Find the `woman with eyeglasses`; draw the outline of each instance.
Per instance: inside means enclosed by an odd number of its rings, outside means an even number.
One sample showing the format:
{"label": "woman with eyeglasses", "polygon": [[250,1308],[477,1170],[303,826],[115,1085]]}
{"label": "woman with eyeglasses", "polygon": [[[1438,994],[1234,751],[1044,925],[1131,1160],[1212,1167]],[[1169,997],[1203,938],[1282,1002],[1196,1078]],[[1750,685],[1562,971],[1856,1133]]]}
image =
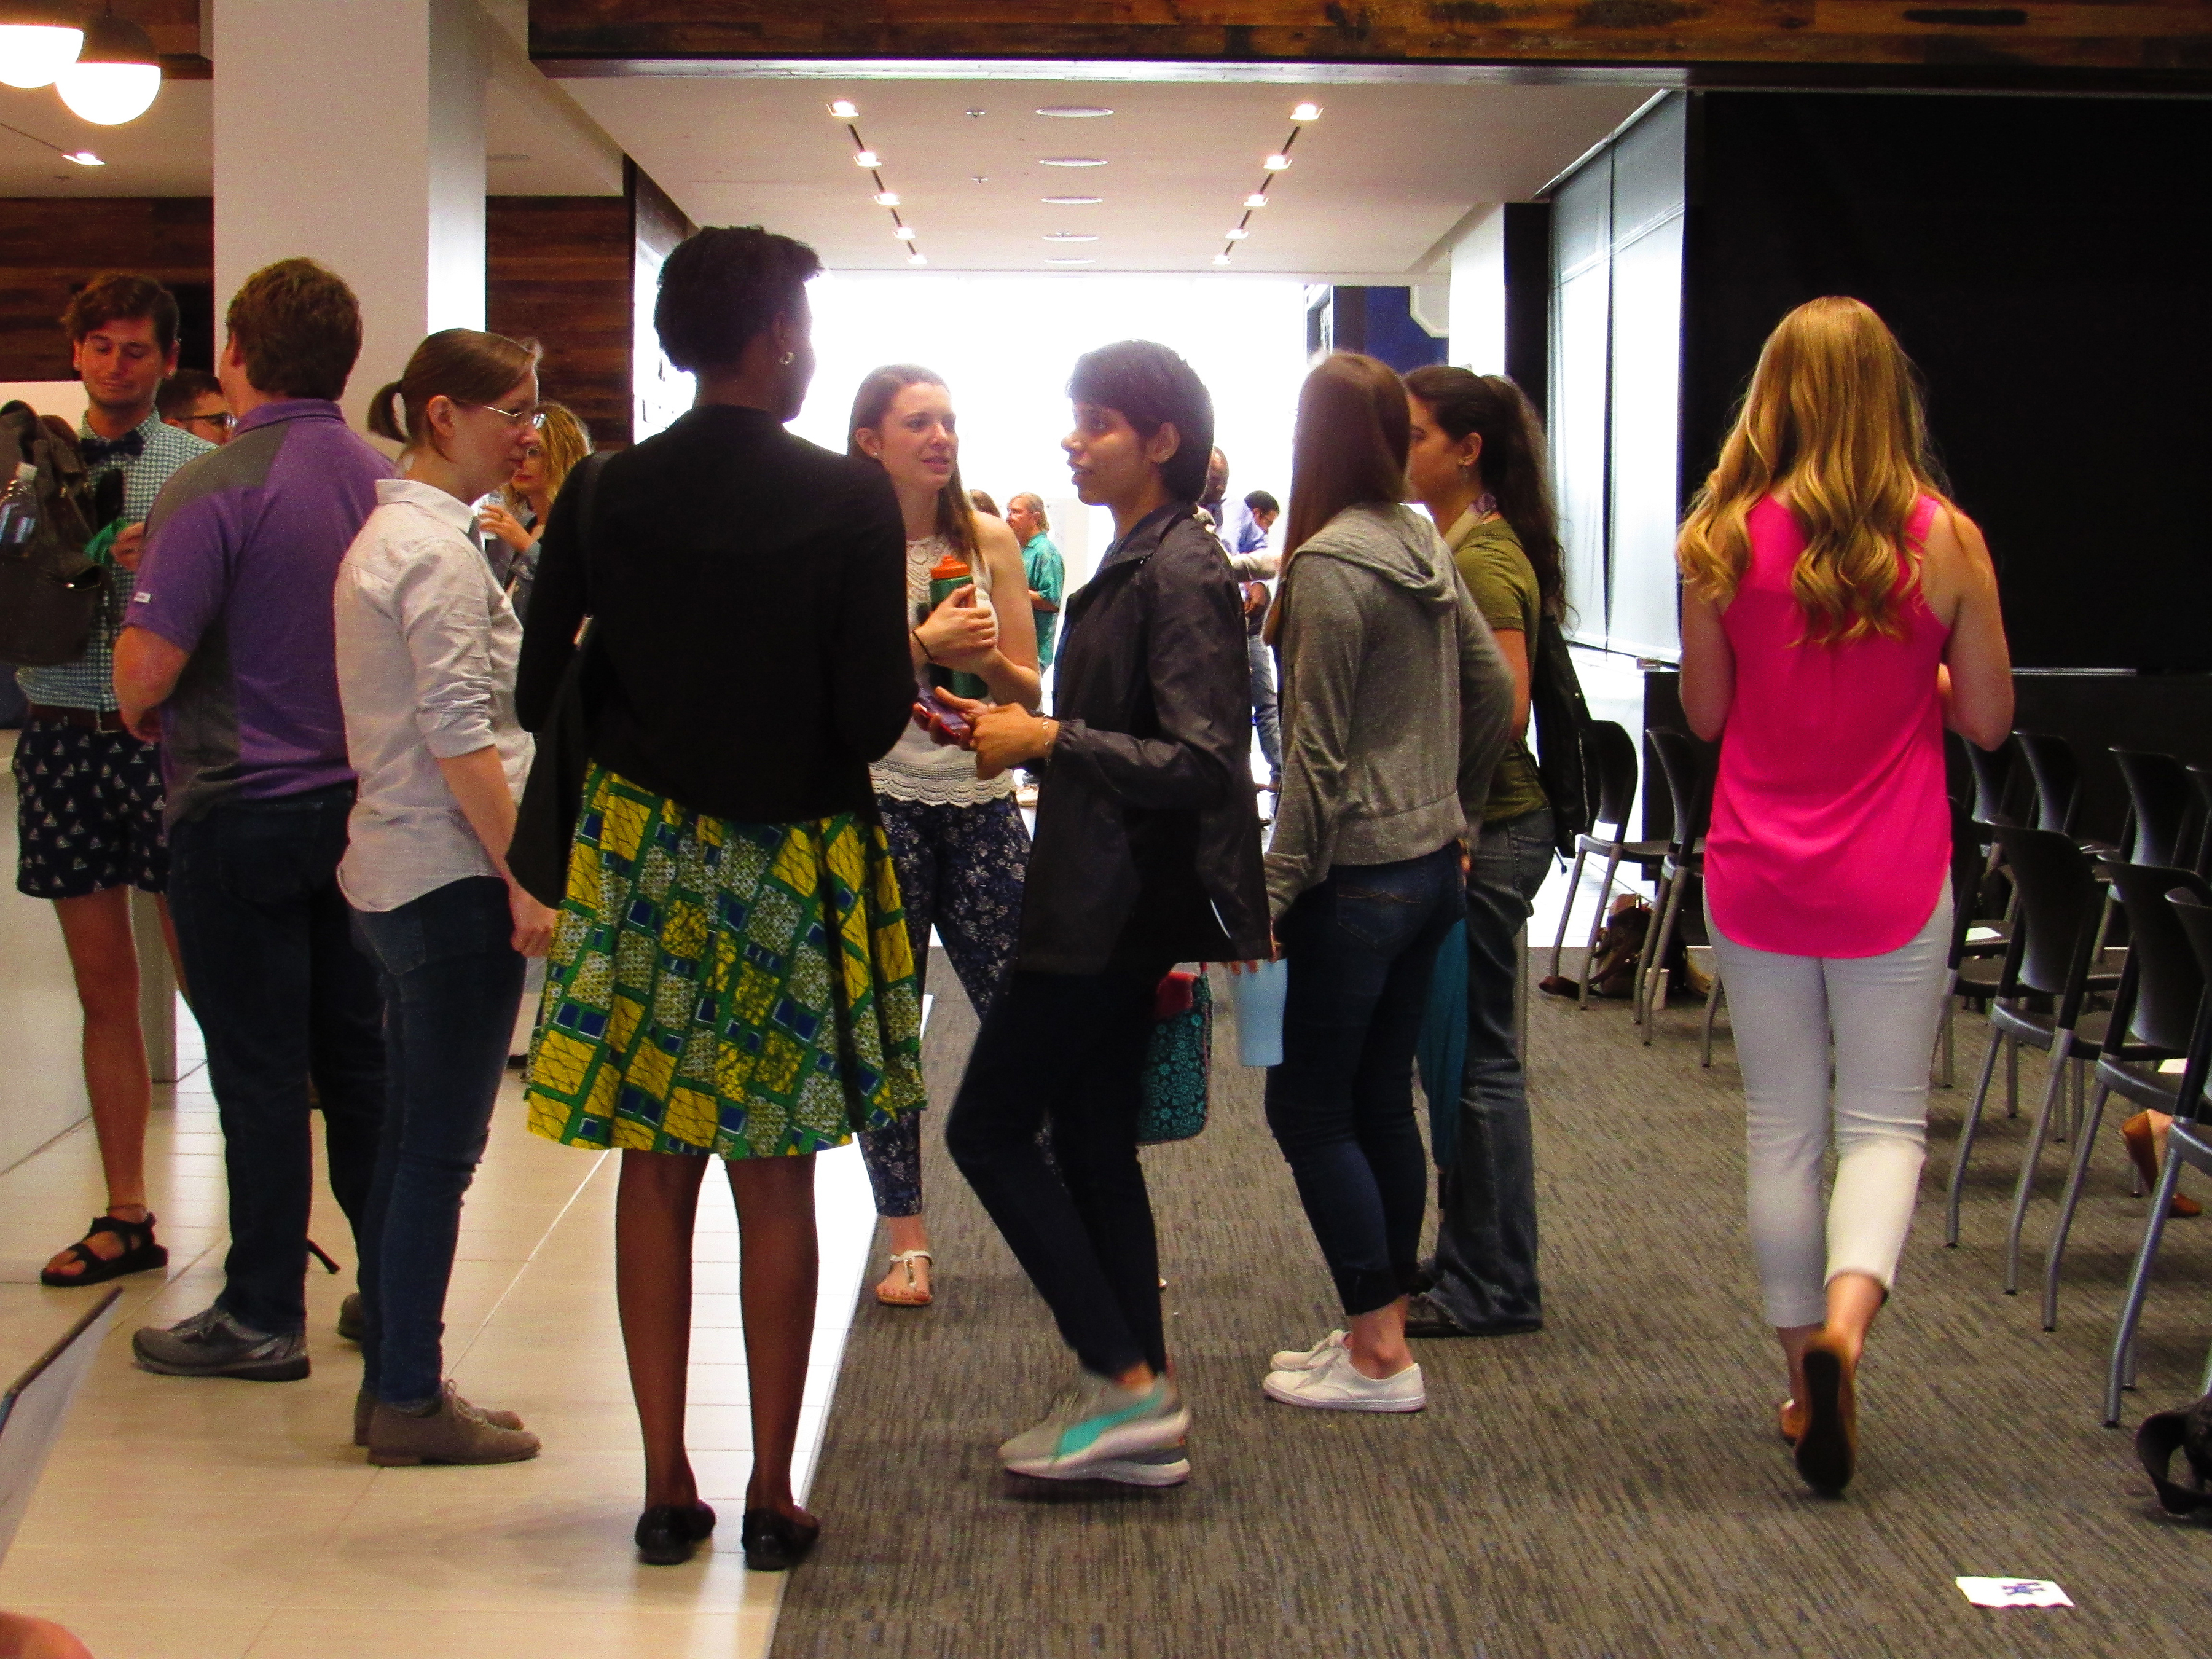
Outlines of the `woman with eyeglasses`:
{"label": "woman with eyeglasses", "polygon": [[483,1154],[521,994],[525,957],[546,952],[554,914],[514,883],[504,862],[532,749],[514,703],[521,628],[472,539],[472,503],[513,471],[533,425],[537,350],[498,335],[454,328],[429,336],[370,406],[371,432],[403,444],[401,477],[378,481],[378,502],[341,563],[334,596],[337,672],[349,760],[360,780],[338,880],[383,985],[388,1104],[362,1236],[362,1377],[353,1433],[375,1465],[497,1463],[535,1456],[539,1443],[512,1414],[474,1408],[444,1379],[440,1340],[463,1198]]}
{"label": "woman with eyeglasses", "polygon": [[497,496],[479,509],[479,526],[499,546],[494,566],[505,565],[502,579],[518,617],[526,621],[529,599],[535,580],[541,535],[550,519],[553,503],[574,467],[593,452],[588,428],[571,410],[558,402],[544,402],[537,406],[538,426],[525,443],[523,461]]}

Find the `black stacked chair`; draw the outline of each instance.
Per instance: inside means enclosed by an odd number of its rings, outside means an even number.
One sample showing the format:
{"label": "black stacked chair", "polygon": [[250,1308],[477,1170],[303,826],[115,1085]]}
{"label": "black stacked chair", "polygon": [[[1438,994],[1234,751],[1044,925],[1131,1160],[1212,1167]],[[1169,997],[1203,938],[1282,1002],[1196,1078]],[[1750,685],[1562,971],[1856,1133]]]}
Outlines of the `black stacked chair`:
{"label": "black stacked chair", "polygon": [[2184,862],[2201,874],[2212,875],[2212,767],[2190,763],[2184,768],[2195,795],[2198,840],[2188,849],[2190,856],[2176,862]]}
{"label": "black stacked chair", "polygon": [[2109,751],[2118,768],[2130,798],[2132,832],[2127,851],[2130,863],[2169,868],[2193,865],[2202,830],[2201,811],[2188,769],[2170,754],[2112,749]]}
{"label": "black stacked chair", "polygon": [[[1620,866],[1626,860],[1644,861],[1664,857],[1670,845],[1665,841],[1632,841],[1627,838],[1628,822],[1633,811],[1640,769],[1636,742],[1617,721],[1596,720],[1590,727],[1591,745],[1598,767],[1600,784],[1597,823],[1591,832],[1578,836],[1566,896],[1555,937],[1551,972],[1558,975],[1564,939],[1587,857],[1595,853],[1606,858],[1606,871],[1588,940],[1577,1006],[1588,1007],[1590,969]],[[1611,826],[1611,836],[1595,833],[1599,826]]]}
{"label": "black stacked chair", "polygon": [[[1956,1014],[1961,999],[1984,1007],[1994,994],[2010,932],[2009,921],[1993,921],[1978,915],[1984,879],[1993,861],[1994,846],[1985,832],[1985,823],[2014,821],[2010,818],[1986,819],[1978,824],[1978,806],[2002,799],[2005,775],[1996,771],[1985,781],[1984,763],[2001,760],[2003,751],[1984,751],[1955,732],[1946,732],[1947,786],[1952,812],[1954,925],[1948,955],[1950,977],[1941,1033],[1939,1085],[1948,1090],[1954,1084]],[[2016,1110],[2016,1060],[2015,1074],[2008,1075],[2008,1110]]]}
{"label": "black stacked chair", "polygon": [[[1990,1009],[1990,1041],[1974,1094],[1962,1121],[1948,1185],[1945,1243],[1956,1246],[1966,1171],[2000,1048],[2026,1046],[2051,1054],[2047,1086],[2020,1178],[2023,1193],[2030,1182],[2070,1061],[2094,1061],[2100,1053],[2104,1015],[2087,1013],[2089,993],[2116,990],[2118,975],[2091,971],[2103,899],[2085,854],[2063,834],[2039,829],[1987,826],[2014,874],[2020,899],[2019,913]],[[2008,1236],[2005,1281],[2008,1292],[2016,1285],[2019,1221],[2026,1200],[2016,1194],[2013,1224]]]}
{"label": "black stacked chair", "polygon": [[[2123,1389],[2132,1383],[2134,1342],[2152,1266],[2154,1261],[2182,1167],[2186,1164],[2212,1175],[2212,1113],[2204,1093],[2208,1069],[2212,1069],[2212,998],[2201,1004],[2182,1079],[2159,1182],[2153,1193],[2144,1234],[2129,1279],[2108,1366],[2104,1418],[2106,1427],[2119,1422]],[[2201,975],[2212,982],[2212,908],[2190,893],[2177,893],[2168,899],[2187,940]],[[2212,1357],[2209,1357],[2199,1393],[2212,1393]]]}
{"label": "black stacked chair", "polygon": [[[1705,839],[1711,810],[1713,769],[1704,750],[1690,737],[1673,729],[1654,728],[1649,734],[1674,804],[1674,835],[1662,865],[1657,927],[1639,975],[1637,1010],[1646,1046],[1652,1041],[1652,1024],[1673,938],[1681,925],[1680,914],[1687,893],[1703,880]],[[1717,970],[1705,1003],[1709,1017],[1719,994],[1720,982]],[[1709,1064],[1711,1018],[1706,1021],[1705,1055]]]}
{"label": "black stacked chair", "polygon": [[1973,820],[1983,824],[2021,827],[2031,823],[2033,790],[2017,736],[2009,736],[1996,750],[1986,750],[1948,733],[1967,752],[1974,784]]}
{"label": "black stacked chair", "polygon": [[2056,734],[2015,732],[2015,737],[2035,786],[2035,826],[2069,836],[2092,854],[2118,854],[2119,846],[2080,836],[2078,831],[2081,799],[2080,762],[2069,740]]}
{"label": "black stacked chair", "polygon": [[2182,1078],[2160,1069],[2163,1064],[2187,1054],[2206,983],[2167,895],[2178,891],[2212,904],[2212,884],[2183,868],[2107,861],[2112,886],[2129,921],[2130,947],[2106,1025],[2106,1042],[2094,1069],[2094,1097],[2076,1138],[2071,1167],[2046,1254],[2043,1312],[2044,1329],[2055,1329],[2061,1261],[2109,1096],[2116,1094],[2140,1107],[2178,1114]]}

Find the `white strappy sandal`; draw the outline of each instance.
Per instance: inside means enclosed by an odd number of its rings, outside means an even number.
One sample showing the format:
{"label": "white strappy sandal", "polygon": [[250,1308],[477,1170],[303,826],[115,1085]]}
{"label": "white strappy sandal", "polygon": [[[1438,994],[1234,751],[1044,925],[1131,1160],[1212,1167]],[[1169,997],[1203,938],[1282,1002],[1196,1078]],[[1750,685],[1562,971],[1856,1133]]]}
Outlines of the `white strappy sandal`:
{"label": "white strappy sandal", "polygon": [[904,1267],[905,1293],[887,1293],[879,1287],[877,1291],[878,1301],[887,1306],[904,1308],[920,1308],[930,1305],[933,1298],[931,1291],[921,1285],[914,1265],[917,1259],[934,1264],[933,1254],[926,1249],[916,1249],[894,1254],[888,1258],[889,1265],[894,1271]]}

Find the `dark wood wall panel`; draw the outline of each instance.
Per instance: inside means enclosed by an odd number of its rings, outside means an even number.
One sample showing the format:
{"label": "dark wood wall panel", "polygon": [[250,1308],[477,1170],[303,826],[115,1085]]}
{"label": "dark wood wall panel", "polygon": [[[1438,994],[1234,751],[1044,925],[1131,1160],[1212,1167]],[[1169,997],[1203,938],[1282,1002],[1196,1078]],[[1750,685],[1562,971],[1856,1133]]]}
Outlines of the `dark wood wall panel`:
{"label": "dark wood wall panel", "polygon": [[1200,6],[1148,0],[866,0],[830,6],[810,0],[531,0],[531,52],[539,61],[842,58],[1683,64],[1725,80],[1747,69],[1766,82],[1823,81],[1837,67],[1851,83],[2027,85],[2056,72],[2196,86],[2212,83],[2212,23],[2201,0],[2103,0],[1932,5],[1905,0],[1221,0]]}
{"label": "dark wood wall panel", "polygon": [[[186,308],[210,309],[209,287],[212,280],[212,201],[207,198],[0,198],[0,381],[71,379],[70,353],[58,319],[76,289],[100,270],[120,269],[142,272],[181,290]],[[204,333],[209,319],[186,318],[187,333]]]}
{"label": "dark wood wall panel", "polygon": [[494,197],[487,199],[487,325],[495,332],[538,340],[546,352],[539,372],[543,395],[573,408],[601,447],[626,445],[631,439],[633,279],[630,205],[623,197]]}

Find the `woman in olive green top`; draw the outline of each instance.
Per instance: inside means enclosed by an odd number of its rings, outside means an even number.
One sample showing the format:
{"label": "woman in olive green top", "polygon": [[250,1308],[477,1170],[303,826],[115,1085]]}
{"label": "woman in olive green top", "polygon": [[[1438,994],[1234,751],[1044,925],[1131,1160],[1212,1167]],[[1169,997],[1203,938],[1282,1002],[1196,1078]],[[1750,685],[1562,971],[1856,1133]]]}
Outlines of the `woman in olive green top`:
{"label": "woman in olive green top", "polygon": [[[1465,1058],[1461,1079],[1442,1065],[1442,1085],[1457,1102],[1432,1100],[1432,1139],[1442,1174],[1441,1218],[1432,1284],[1408,1306],[1408,1336],[1491,1335],[1534,1330],[1541,1327],[1532,1133],[1513,1024],[1517,940],[1553,858],[1553,817],[1527,741],[1532,665],[1544,614],[1559,615],[1564,594],[1555,518],[1546,477],[1541,426],[1512,380],[1435,366],[1407,376],[1411,419],[1408,487],[1440,528],[1514,678],[1513,741],[1494,772],[1480,835],[1474,844],[1468,882]],[[1432,998],[1429,1018],[1438,1038],[1458,1036]],[[1454,1047],[1424,1032],[1425,1076],[1431,1052]]]}

